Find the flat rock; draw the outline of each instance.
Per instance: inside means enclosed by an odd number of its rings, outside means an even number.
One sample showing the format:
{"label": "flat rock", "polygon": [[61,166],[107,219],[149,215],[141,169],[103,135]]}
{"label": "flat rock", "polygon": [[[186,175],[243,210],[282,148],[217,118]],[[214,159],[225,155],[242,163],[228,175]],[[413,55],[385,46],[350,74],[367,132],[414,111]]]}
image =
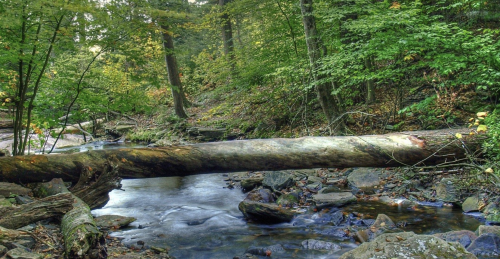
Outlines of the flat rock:
{"label": "flat rock", "polygon": [[355,196],[350,192],[334,192],[332,193],[320,193],[312,196],[314,201],[315,202],[317,207],[339,207],[355,201],[357,200]]}
{"label": "flat rock", "polygon": [[23,187],[19,185],[12,183],[4,182],[0,182],[0,195],[7,197],[8,197],[12,194],[19,195],[25,195],[27,196],[32,194],[32,193],[31,189]]}
{"label": "flat rock", "polygon": [[430,258],[449,259],[453,258],[470,259],[476,259],[476,256],[470,253],[462,246],[458,243],[454,242],[447,242],[441,239],[431,235],[418,235],[412,232],[403,232],[399,233],[389,233],[380,235],[372,241],[361,244],[360,246],[342,255],[340,259],[382,258]]}
{"label": "flat rock", "polygon": [[240,203],[238,207],[245,217],[245,218],[254,220],[260,222],[270,223],[285,222],[290,222],[297,213],[297,212],[281,207],[276,204],[272,203],[264,203],[245,200]]}
{"label": "flat rock", "polygon": [[467,248],[477,237],[475,233],[471,231],[465,230],[462,230],[458,231],[453,231],[442,233],[437,233],[433,235],[446,241],[451,242],[456,242],[460,243],[463,247]]}
{"label": "flat rock", "polygon": [[265,256],[270,256],[278,254],[285,252],[285,250],[282,245],[278,244],[277,245],[273,245],[264,247],[258,247],[252,246],[247,249],[246,252],[247,253],[254,255]]}
{"label": "flat rock", "polygon": [[126,226],[135,221],[136,221],[136,218],[116,215],[104,215],[95,218],[96,225],[101,228],[105,228],[107,229],[112,228],[117,229],[121,227]]}

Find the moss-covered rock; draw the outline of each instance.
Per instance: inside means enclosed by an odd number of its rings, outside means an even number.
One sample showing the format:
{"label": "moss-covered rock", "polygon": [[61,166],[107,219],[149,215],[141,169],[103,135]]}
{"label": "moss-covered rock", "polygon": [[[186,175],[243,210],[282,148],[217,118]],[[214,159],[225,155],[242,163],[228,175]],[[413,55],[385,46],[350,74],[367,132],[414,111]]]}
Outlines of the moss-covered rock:
{"label": "moss-covered rock", "polygon": [[260,222],[269,223],[286,222],[290,222],[296,214],[296,212],[290,209],[284,208],[276,204],[272,203],[263,203],[245,200],[240,203],[238,207],[240,211],[244,214],[245,218]]}
{"label": "moss-covered rock", "polygon": [[412,232],[402,232],[400,233],[394,233],[382,234],[370,242],[364,243],[355,249],[343,254],[340,259],[380,258],[430,258],[450,259],[454,258],[471,259],[476,259],[477,257],[470,253],[461,245],[455,242],[447,242],[437,237],[429,235],[418,235]]}

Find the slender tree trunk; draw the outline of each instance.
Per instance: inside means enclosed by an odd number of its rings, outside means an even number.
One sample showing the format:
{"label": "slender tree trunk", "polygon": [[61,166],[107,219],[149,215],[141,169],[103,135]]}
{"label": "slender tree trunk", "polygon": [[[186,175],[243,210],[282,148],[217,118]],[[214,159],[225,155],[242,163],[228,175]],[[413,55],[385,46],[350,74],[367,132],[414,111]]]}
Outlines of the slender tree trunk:
{"label": "slender tree trunk", "polygon": [[221,17],[222,29],[222,37],[224,48],[224,52],[225,56],[229,58],[229,62],[231,63],[231,69],[234,70],[234,62],[235,58],[234,51],[234,44],[232,32],[232,27],[231,20],[227,12],[224,8],[225,6],[229,1],[230,0],[219,0],[219,4],[221,8],[222,12]]}
{"label": "slender tree trunk", "polygon": [[[371,104],[375,102],[375,83],[373,79],[370,79],[366,81],[366,104]],[[367,70],[370,71],[372,70],[373,66],[373,57],[370,56],[365,59],[365,65]]]}
{"label": "slender tree trunk", "polygon": [[174,52],[174,48],[173,39],[169,31],[169,27],[166,25],[161,25],[163,38],[163,43],[166,54],[165,55],[166,67],[167,67],[169,82],[171,86],[171,90],[173,98],[174,103],[174,107],[176,115],[181,118],[186,118],[188,117],[184,110],[184,104],[185,98],[181,81]]}
{"label": "slender tree trunk", "polygon": [[[318,62],[322,57],[326,55],[326,50],[320,38],[316,28],[315,19],[313,13],[313,0],[300,0],[303,22],[311,68],[314,79],[316,83],[316,91],[317,97],[330,126],[334,128],[334,132],[339,132],[344,129],[343,120],[337,118],[341,113],[341,108],[338,101],[332,93],[333,89],[331,82],[319,82],[325,77],[318,74],[317,70],[319,66]],[[335,125],[331,125],[334,123],[338,123]]]}

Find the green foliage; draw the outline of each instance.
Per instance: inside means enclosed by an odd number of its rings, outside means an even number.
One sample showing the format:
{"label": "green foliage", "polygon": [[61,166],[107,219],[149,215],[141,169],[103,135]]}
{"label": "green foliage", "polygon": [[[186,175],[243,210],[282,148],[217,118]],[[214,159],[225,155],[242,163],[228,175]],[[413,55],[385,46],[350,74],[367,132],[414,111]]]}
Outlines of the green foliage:
{"label": "green foliage", "polygon": [[496,110],[490,114],[485,118],[484,123],[487,127],[487,132],[489,139],[483,143],[483,147],[485,152],[490,159],[495,163],[500,163],[500,113]]}

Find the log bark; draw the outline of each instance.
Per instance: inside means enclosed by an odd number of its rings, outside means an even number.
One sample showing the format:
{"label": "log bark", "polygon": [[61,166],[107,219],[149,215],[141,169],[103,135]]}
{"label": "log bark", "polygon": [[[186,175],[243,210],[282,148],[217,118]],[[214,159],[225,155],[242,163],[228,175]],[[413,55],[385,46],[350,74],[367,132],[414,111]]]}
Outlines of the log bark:
{"label": "log bark", "polygon": [[15,207],[0,207],[0,226],[11,229],[16,229],[41,220],[59,216],[62,216],[73,208],[73,201],[71,193],[65,193],[63,194],[53,195],[33,202]]}
{"label": "log bark", "polygon": [[0,120],[0,129],[9,128],[13,128],[13,124],[14,125],[12,120]]}
{"label": "log bark", "polygon": [[[0,181],[19,182],[36,182],[45,181],[55,178],[61,178],[67,181],[77,182],[80,174],[76,164],[82,163],[92,168],[103,168],[104,163],[111,160],[119,166],[120,177],[129,178],[179,176],[216,172],[224,172],[250,170],[276,170],[327,167],[341,168],[348,167],[387,167],[416,165],[434,165],[445,162],[449,163],[479,150],[485,135],[469,135],[469,129],[446,130],[406,132],[380,135],[323,137],[306,137],[294,139],[267,139],[241,140],[155,148],[100,150],[70,154],[0,157]],[[464,138],[458,139],[455,133],[461,133]]]}
{"label": "log bark", "polygon": [[77,163],[80,173],[80,178],[77,184],[69,189],[73,194],[82,200],[92,209],[103,207],[110,199],[109,192],[115,189],[119,189],[122,187],[121,183],[121,179],[118,175],[118,167],[107,161],[104,165],[102,170],[98,170],[91,168],[91,167],[81,163]]}
{"label": "log bark", "polygon": [[105,240],[102,233],[98,229],[92,215],[91,214],[89,206],[79,198],[69,192],[61,178],[51,179],[50,182],[40,184],[37,188],[36,193],[47,193],[60,192],[71,195],[72,207],[62,218],[61,223],[61,229],[64,239],[65,253],[67,258],[85,258],[88,254],[96,255],[100,255],[94,258],[106,258]]}

